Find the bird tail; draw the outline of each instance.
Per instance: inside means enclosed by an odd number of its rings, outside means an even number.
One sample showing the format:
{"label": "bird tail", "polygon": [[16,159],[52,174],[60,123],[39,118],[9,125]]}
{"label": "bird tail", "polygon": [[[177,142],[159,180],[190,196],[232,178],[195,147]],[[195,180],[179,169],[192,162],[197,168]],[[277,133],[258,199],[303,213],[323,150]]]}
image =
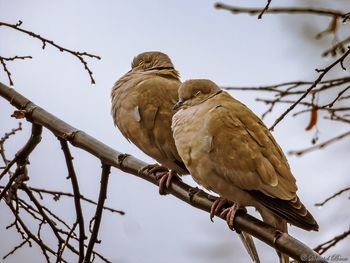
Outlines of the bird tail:
{"label": "bird tail", "polygon": [[239,233],[239,235],[242,242],[251,258],[253,262],[258,263],[260,263],[259,257],[253,240],[252,236],[247,233],[243,232]]}

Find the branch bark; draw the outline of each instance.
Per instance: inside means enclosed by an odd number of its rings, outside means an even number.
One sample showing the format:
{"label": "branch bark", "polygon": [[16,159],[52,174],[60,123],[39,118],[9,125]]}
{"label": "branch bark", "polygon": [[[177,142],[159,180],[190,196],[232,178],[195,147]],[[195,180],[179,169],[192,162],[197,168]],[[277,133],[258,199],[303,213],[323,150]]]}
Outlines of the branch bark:
{"label": "branch bark", "polygon": [[[16,108],[27,112],[26,116],[29,121],[43,126],[51,131],[58,137],[67,140],[73,145],[90,153],[101,160],[104,165],[109,165],[119,169],[127,173],[132,174],[150,182],[158,186],[158,182],[154,175],[148,175],[144,173],[139,173],[140,169],[148,164],[130,155],[119,152],[102,143],[84,132],[77,129],[71,126],[35,104],[14,90],[1,83],[0,84],[0,95],[11,103]],[[235,218],[235,226],[261,240],[270,246],[282,252],[299,261],[302,256],[306,255],[314,260],[308,262],[328,262],[323,259],[317,253],[307,246],[291,236],[285,233],[276,238],[276,229],[253,217],[247,214],[238,214]],[[169,187],[169,193],[196,208],[209,212],[213,201],[204,191],[194,191],[194,188],[179,180],[174,180]]]}

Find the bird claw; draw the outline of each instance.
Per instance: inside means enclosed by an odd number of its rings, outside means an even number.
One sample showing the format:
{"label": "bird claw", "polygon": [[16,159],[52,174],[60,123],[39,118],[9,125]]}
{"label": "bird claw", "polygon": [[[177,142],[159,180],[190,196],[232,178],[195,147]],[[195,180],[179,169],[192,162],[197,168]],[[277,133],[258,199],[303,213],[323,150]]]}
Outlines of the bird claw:
{"label": "bird claw", "polygon": [[167,170],[169,171],[165,172],[160,172],[156,173],[156,178],[159,182],[159,194],[162,195],[166,195],[167,193],[166,188],[167,190],[170,186],[171,182],[173,179],[173,178],[177,178],[177,176],[176,172]]}
{"label": "bird claw", "polygon": [[211,221],[213,221],[214,216],[219,213],[219,212],[224,206],[231,205],[228,207],[224,208],[220,214],[218,215],[222,218],[225,219],[227,223],[229,228],[232,230],[234,230],[238,233],[242,232],[241,231],[234,227],[234,219],[238,211],[242,211],[246,212],[245,208],[240,206],[238,203],[229,201],[229,200],[223,198],[219,198],[214,201],[214,202],[211,207],[210,216]]}
{"label": "bird claw", "polygon": [[218,214],[218,213],[222,207],[228,204],[230,204],[230,203],[227,199],[221,198],[217,198],[213,203],[211,207],[210,214],[210,219],[213,223],[213,219],[216,214]]}
{"label": "bird claw", "polygon": [[140,173],[154,174],[157,181],[159,181],[159,194],[162,195],[166,195],[167,193],[166,188],[167,190],[170,186],[171,182],[173,178],[177,178],[177,175],[175,171],[171,171],[167,168],[163,166],[156,164],[150,164],[152,165],[147,165],[139,170],[139,174]]}
{"label": "bird claw", "polygon": [[168,172],[169,170],[169,169],[165,167],[158,164],[150,164],[148,165],[147,165],[141,168],[138,172],[139,173],[156,174],[154,173],[161,172]]}

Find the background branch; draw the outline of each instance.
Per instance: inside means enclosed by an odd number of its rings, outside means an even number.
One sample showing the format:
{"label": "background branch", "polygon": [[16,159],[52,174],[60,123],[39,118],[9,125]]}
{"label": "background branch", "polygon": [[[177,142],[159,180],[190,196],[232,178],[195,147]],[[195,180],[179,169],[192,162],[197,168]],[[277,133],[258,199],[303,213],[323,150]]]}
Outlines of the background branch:
{"label": "background branch", "polygon": [[[278,8],[274,7],[276,8],[269,8],[264,11],[266,13],[274,13],[297,14],[309,14],[329,16],[334,17],[334,16],[339,17],[344,17],[347,15],[344,13],[336,10],[316,8],[298,7],[282,7]],[[252,15],[261,14],[261,12],[265,9],[259,8],[248,8],[236,6],[229,5],[221,2],[218,2],[214,4],[215,8],[229,11],[235,14],[244,13],[246,13]]]}
{"label": "background branch", "polygon": [[[55,43],[54,41],[44,37],[31,31],[21,28],[22,22],[20,19],[16,24],[12,24],[0,21],[0,26],[2,26],[10,28],[23,33],[41,41],[42,43],[42,49],[45,49],[47,45],[49,45],[57,49],[61,52],[65,52],[70,54],[77,58],[83,65],[85,70],[88,72],[91,82],[91,84],[95,84],[95,81],[93,77],[93,73],[89,67],[85,59],[85,57],[95,58],[99,60],[102,58],[99,56],[85,52],[76,51],[69,49],[66,48],[60,45]],[[2,63],[4,71],[7,73],[11,87],[13,84],[13,82],[11,78],[11,74],[6,65],[4,62],[6,60],[0,58],[0,62]],[[28,58],[33,58],[29,56],[21,57],[19,57],[15,56],[18,57],[14,59],[23,58],[21,59]],[[6,59],[9,60],[15,60],[13,59]]]}

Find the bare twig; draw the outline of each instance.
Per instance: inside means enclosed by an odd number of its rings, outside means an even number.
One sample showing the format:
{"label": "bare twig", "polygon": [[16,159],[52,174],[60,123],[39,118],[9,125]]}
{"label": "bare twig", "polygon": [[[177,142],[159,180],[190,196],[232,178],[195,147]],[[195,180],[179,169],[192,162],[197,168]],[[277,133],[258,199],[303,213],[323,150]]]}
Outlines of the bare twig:
{"label": "bare twig", "polygon": [[340,195],[345,192],[350,190],[350,187],[346,187],[348,188],[345,188],[337,192],[331,196],[327,198],[322,202],[314,204],[316,205],[314,206],[320,207],[324,205],[329,201]]}
{"label": "bare twig", "polygon": [[30,56],[22,56],[6,57],[0,56],[0,61],[3,67],[4,72],[6,73],[9,81],[10,86],[14,86],[12,85],[14,84],[11,76],[12,75],[10,71],[7,66],[6,61],[12,61],[20,59],[22,60],[27,59],[32,59],[32,57]]}
{"label": "bare twig", "polygon": [[[342,12],[336,10],[324,9],[317,8],[295,7],[281,7],[279,8],[269,8],[264,12],[267,13],[273,13],[296,14],[311,14],[318,15],[343,17],[345,14]],[[223,9],[231,12],[235,14],[242,13],[246,13],[252,15],[259,14],[264,10],[261,8],[248,8],[233,6],[224,3],[218,2],[214,4],[215,8],[219,9]]]}
{"label": "bare twig", "polygon": [[[0,155],[5,165],[6,166],[2,169],[6,169],[6,167],[9,163],[10,162],[6,156],[5,154],[5,150],[4,145],[6,141],[10,138],[10,136],[17,134],[15,133],[22,130],[22,124],[20,121],[18,124],[18,127],[14,128],[9,132],[5,133],[3,137],[0,138]],[[12,176],[12,172],[8,169],[8,172],[10,176]],[[2,174],[0,177],[1,178],[2,178]]]}
{"label": "bare twig", "polygon": [[321,107],[327,107],[332,108],[335,102],[339,100],[342,95],[348,90],[350,89],[350,86],[347,87],[340,91],[336,97],[329,103]]}
{"label": "bare twig", "polygon": [[[56,254],[54,250],[49,247],[45,244],[39,239],[28,229],[26,225],[20,217],[16,216],[16,211],[12,204],[8,204],[9,207],[11,211],[12,211],[16,218],[16,222],[18,222],[28,237],[32,240],[40,247],[42,251],[46,251],[56,256]],[[62,260],[63,262],[67,262],[68,261]]]}
{"label": "bare twig", "polygon": [[[74,197],[74,194],[66,192],[56,191],[46,189],[31,187],[27,186],[31,189],[30,190],[35,192],[39,194],[48,194],[54,196],[54,199],[57,200],[60,196],[73,197]],[[121,215],[125,215],[125,212],[120,210],[116,210],[116,209],[110,207],[104,206],[103,209],[109,211],[113,213],[117,213]],[[85,196],[80,194],[80,199],[87,202],[92,204],[96,205],[98,204],[94,201],[90,199],[85,197]],[[1,185],[0,188],[2,187]]]}
{"label": "bare twig", "polygon": [[332,46],[332,47],[328,49],[322,53],[322,56],[325,57],[330,55],[334,57],[335,56],[339,53],[339,54],[343,54],[346,50],[346,49],[345,45],[350,42],[350,36],[348,37]]}
{"label": "bare twig", "polygon": [[267,0],[267,3],[260,13],[259,12],[258,19],[261,19],[263,15],[268,9],[270,5],[272,0]]}
{"label": "bare twig", "polygon": [[22,247],[27,243],[29,242],[28,239],[24,239],[20,244],[16,246],[9,252],[4,256],[3,255],[3,260],[4,260],[11,255],[13,255],[18,249]]}
{"label": "bare twig", "polygon": [[80,201],[80,191],[78,181],[75,172],[72,160],[73,158],[71,155],[68,145],[66,140],[59,138],[62,150],[63,150],[69,175],[69,177],[71,180],[73,190],[74,194],[74,199],[76,214],[76,223],[79,224],[79,259],[78,263],[83,262],[84,256],[84,242],[85,238],[84,221],[83,214]]}
{"label": "bare twig", "polygon": [[[264,86],[260,86],[254,87],[251,86],[243,87],[221,86],[222,89],[229,90],[253,91],[275,92],[282,95],[291,95],[302,94],[306,91],[303,89],[294,91],[297,88],[303,88],[303,86],[311,85],[315,82],[311,81],[292,81],[288,82]],[[339,86],[346,83],[350,83],[350,77],[341,77],[343,78],[332,79],[320,81],[317,85],[322,85],[321,87],[312,91],[313,92],[317,92],[324,91],[330,88],[334,87]]]}
{"label": "bare twig", "polygon": [[[24,29],[20,27],[22,25],[22,21],[17,21],[19,22],[15,24],[11,24],[4,22],[0,22],[0,26],[3,26],[8,27],[23,33],[32,37],[38,39],[42,42],[42,49],[45,49],[46,45],[50,45],[57,49],[61,52],[66,52],[76,57],[83,65],[85,69],[88,73],[92,84],[95,84],[95,81],[93,77],[93,73],[88,66],[88,65],[84,58],[85,57],[95,58],[100,60],[102,58],[101,57],[86,52],[74,51],[57,44],[55,42],[44,37],[31,31]],[[11,73],[7,70],[6,65],[2,64],[5,71],[9,77],[10,85],[13,85],[13,82],[10,77]],[[3,62],[3,60],[0,61]]]}
{"label": "bare twig", "polygon": [[340,241],[344,239],[350,235],[350,227],[349,230],[348,230],[341,234],[336,236],[333,238],[321,244],[314,248],[315,251],[321,255],[323,254],[332,247],[333,247]]}
{"label": "bare twig", "polygon": [[[32,127],[32,131],[31,136],[28,141],[23,148],[19,151],[18,152],[12,162],[9,163],[15,162],[17,163],[17,167],[14,173],[10,179],[8,183],[3,189],[0,194],[0,201],[4,196],[9,189],[14,185],[12,185],[18,178],[22,181],[27,179],[27,171],[26,166],[28,162],[28,158],[30,154],[34,149],[40,142],[41,140],[42,126],[37,124],[33,124]],[[21,183],[20,181],[16,186],[17,189]],[[5,173],[2,173],[0,177],[0,180],[2,177]],[[8,165],[4,170],[3,172],[5,172],[7,167],[10,165],[8,163]]]}
{"label": "bare twig", "polygon": [[94,224],[90,238],[85,257],[84,261],[85,263],[89,263],[94,246],[98,241],[98,238],[97,240],[100,225],[101,221],[103,208],[107,193],[107,189],[109,176],[110,172],[110,165],[102,164],[102,170],[100,186],[100,190],[98,202],[96,209],[96,212],[94,218]]}
{"label": "bare twig", "polygon": [[323,69],[315,71],[320,72],[319,76],[310,87],[306,90],[302,96],[297,100],[283,113],[278,117],[270,128],[270,130],[273,130],[280,121],[291,111],[309,94],[311,90],[315,88],[317,85],[323,78],[335,65],[339,64],[343,67],[344,67],[342,63],[345,59],[350,53],[350,48],[348,48],[347,52],[346,52],[339,58],[332,63],[327,67]]}
{"label": "bare twig", "polygon": [[11,129],[11,131],[7,133],[3,134],[5,135],[0,138],[0,147],[2,147],[2,146],[6,141],[6,140],[10,138],[10,136],[17,134],[15,133],[22,130],[22,124],[20,121],[18,124],[18,127]]}
{"label": "bare twig", "polygon": [[311,152],[315,150],[322,149],[331,144],[335,142],[339,141],[344,138],[350,135],[350,131],[347,132],[342,134],[341,134],[324,142],[313,146],[302,150],[293,151],[289,151],[288,154],[293,155],[301,156],[302,155]]}
{"label": "bare twig", "polygon": [[[23,189],[30,199],[34,204],[37,209],[43,217],[50,227],[53,233],[56,237],[58,242],[58,246],[59,248],[56,254],[58,255],[58,253],[62,245],[63,243],[64,245],[64,240],[60,234],[58,233],[60,232],[58,228],[56,226],[53,220],[47,215],[39,201],[38,201],[28,187],[24,186],[23,185]],[[67,245],[66,243],[67,249],[68,247],[70,251],[78,255],[79,255],[79,251],[74,248],[76,247],[74,247],[68,243]],[[67,235],[69,234],[67,233],[66,233]]]}

